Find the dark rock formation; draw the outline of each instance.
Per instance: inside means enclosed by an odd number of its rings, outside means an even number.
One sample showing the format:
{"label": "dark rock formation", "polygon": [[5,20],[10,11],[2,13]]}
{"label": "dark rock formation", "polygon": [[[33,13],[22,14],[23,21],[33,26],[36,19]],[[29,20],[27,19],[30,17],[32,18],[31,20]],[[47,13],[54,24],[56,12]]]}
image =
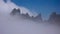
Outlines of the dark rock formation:
{"label": "dark rock formation", "polygon": [[21,14],[20,16],[25,19],[29,19],[30,17],[28,13],[24,14]]}
{"label": "dark rock formation", "polygon": [[17,15],[18,14],[19,16],[20,12],[20,9],[18,8],[19,9],[14,8],[11,13],[11,15]]}
{"label": "dark rock formation", "polygon": [[14,8],[11,13],[11,15],[18,15],[22,18],[24,19],[28,19],[33,21],[40,22],[42,21],[41,14],[37,15],[36,17],[32,16],[31,18],[31,15],[30,17],[28,13],[24,14],[22,14],[20,13],[20,9],[18,9]]}
{"label": "dark rock formation", "polygon": [[35,21],[42,22],[42,18],[40,13],[39,15],[37,15],[34,19]]}
{"label": "dark rock formation", "polygon": [[56,12],[53,12],[50,17],[49,20],[51,23],[60,24],[60,14],[56,14]]}

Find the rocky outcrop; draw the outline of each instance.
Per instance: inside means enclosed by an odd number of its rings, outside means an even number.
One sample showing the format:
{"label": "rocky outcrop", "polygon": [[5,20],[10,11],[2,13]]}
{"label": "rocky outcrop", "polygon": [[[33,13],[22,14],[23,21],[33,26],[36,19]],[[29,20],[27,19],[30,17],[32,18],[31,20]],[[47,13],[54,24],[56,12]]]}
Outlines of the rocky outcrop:
{"label": "rocky outcrop", "polygon": [[20,12],[20,9],[18,8],[19,9],[14,8],[11,13],[11,15],[17,15],[18,14],[19,16]]}
{"label": "rocky outcrop", "polygon": [[[10,14],[14,16],[14,15],[18,15],[24,19],[33,20],[31,21],[40,22],[38,23],[43,22],[41,15],[42,14],[38,14],[35,18],[33,15],[32,17],[28,15],[30,14],[27,13],[25,14],[21,14],[21,13],[20,9],[18,9],[14,8]],[[56,12],[53,12],[50,16],[48,20],[49,21],[45,21],[47,22],[50,23],[48,22],[55,24],[60,24],[60,14],[56,14]]]}
{"label": "rocky outcrop", "polygon": [[32,16],[33,17],[29,16],[29,14],[28,13],[24,14],[21,14],[21,13],[20,9],[18,9],[14,8],[10,14],[11,15],[15,16],[13,15],[19,15],[24,19],[28,19],[33,21],[40,22],[42,21],[41,14],[37,15],[36,17]]}
{"label": "rocky outcrop", "polygon": [[53,12],[50,17],[49,20],[52,24],[53,23],[60,24],[60,14],[56,14],[56,12]]}
{"label": "rocky outcrop", "polygon": [[35,18],[34,16],[34,20],[38,22],[42,22],[42,19],[41,14],[38,14]]}

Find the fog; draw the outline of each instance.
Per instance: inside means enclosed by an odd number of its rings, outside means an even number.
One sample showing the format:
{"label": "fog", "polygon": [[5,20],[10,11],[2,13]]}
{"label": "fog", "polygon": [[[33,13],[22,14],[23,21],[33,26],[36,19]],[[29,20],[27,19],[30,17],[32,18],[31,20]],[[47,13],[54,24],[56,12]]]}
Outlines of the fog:
{"label": "fog", "polygon": [[[0,34],[59,34],[60,30],[58,26],[53,24],[49,24],[49,23],[38,23],[38,22],[34,22],[35,21],[27,20],[27,19],[24,19],[20,15],[11,16],[10,13],[12,11],[13,8],[17,8],[18,6],[15,5],[14,3],[11,4],[10,2],[10,5],[8,6],[9,2],[7,4],[3,2],[3,0],[0,0]],[[27,12],[29,12],[29,10],[25,8],[21,9],[23,11],[23,13],[26,13],[24,12],[25,10],[26,9]],[[10,8],[9,7],[10,7]],[[12,8],[11,8],[12,7]],[[24,10],[24,11],[23,10]],[[31,14],[31,13],[30,14]]]}
{"label": "fog", "polygon": [[1,15],[0,18],[0,34],[59,34],[59,27],[56,25],[45,23],[41,23],[35,22],[25,19],[22,18],[18,15],[14,16],[10,16],[10,14],[0,14]]}

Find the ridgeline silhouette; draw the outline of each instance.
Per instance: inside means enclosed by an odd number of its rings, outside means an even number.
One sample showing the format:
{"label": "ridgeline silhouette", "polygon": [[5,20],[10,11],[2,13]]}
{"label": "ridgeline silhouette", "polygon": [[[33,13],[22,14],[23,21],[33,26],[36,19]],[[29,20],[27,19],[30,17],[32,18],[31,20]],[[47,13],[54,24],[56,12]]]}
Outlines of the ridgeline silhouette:
{"label": "ridgeline silhouette", "polygon": [[[21,12],[19,8],[18,9],[14,8],[10,14],[14,16],[15,15],[19,15],[23,17],[21,18],[27,19],[38,22],[44,22],[42,19],[41,14],[38,14],[36,17],[32,16],[33,17],[29,16],[29,14],[28,13],[24,14],[21,14]],[[53,12],[50,16],[48,20],[46,22],[52,23],[55,24],[60,24],[60,14],[56,14],[56,12]]]}

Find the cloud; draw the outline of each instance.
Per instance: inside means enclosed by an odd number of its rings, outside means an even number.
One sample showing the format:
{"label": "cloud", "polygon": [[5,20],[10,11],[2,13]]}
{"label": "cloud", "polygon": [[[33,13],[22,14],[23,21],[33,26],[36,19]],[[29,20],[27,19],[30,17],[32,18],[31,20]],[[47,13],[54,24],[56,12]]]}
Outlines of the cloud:
{"label": "cloud", "polygon": [[[8,15],[12,10],[14,8],[20,8],[23,14],[24,13],[31,11],[27,9],[27,8],[15,5],[12,1],[11,3],[10,0],[7,1],[9,2],[6,3],[2,0],[0,0],[0,34],[57,34],[58,30],[57,32],[58,29],[57,26],[48,24],[38,23],[34,22],[29,20],[23,19],[17,16],[13,16],[13,17]],[[30,14],[31,14],[31,13],[30,12]]]}
{"label": "cloud", "polygon": [[30,10],[25,7],[21,6],[18,6],[12,2],[10,1],[12,0],[7,0],[6,4],[3,0],[0,0],[0,12],[3,11],[6,13],[9,12],[9,14],[12,10],[12,9],[16,8],[20,8],[21,12],[21,13],[25,14],[28,13],[31,17],[33,14],[33,17],[36,13],[35,14],[30,11]]}

